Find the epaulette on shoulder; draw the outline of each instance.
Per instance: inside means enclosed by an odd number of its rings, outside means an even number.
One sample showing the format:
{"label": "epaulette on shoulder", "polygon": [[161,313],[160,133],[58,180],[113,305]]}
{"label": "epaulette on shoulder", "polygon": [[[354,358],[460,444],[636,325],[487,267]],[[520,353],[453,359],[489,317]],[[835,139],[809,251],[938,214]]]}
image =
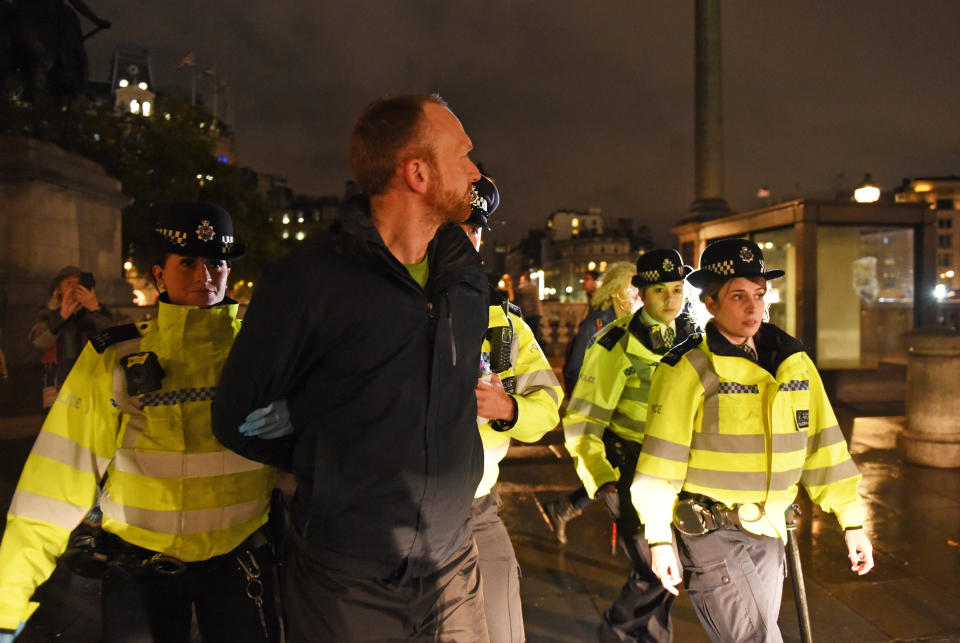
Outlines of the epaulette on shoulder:
{"label": "epaulette on shoulder", "polygon": [[692,333],[685,338],[682,342],[676,345],[662,357],[661,362],[674,367],[686,353],[695,348],[701,343],[702,337],[701,333]]}
{"label": "epaulette on shoulder", "polygon": [[146,324],[140,324],[130,323],[109,328],[90,337],[90,341],[97,353],[102,353],[110,346],[125,341],[141,337],[140,327],[146,328]]}
{"label": "epaulette on shoulder", "polygon": [[508,312],[513,314],[518,317],[522,317],[522,312],[520,307],[516,304],[508,301]]}
{"label": "epaulette on shoulder", "polygon": [[614,326],[602,335],[597,341],[597,343],[609,351],[613,348],[626,333],[626,329],[621,326]]}

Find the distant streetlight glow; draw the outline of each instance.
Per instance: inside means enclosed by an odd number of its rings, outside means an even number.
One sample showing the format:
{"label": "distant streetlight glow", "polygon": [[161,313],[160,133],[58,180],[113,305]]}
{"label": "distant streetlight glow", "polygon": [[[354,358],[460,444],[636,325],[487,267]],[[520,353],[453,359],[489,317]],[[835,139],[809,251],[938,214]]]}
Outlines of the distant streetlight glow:
{"label": "distant streetlight glow", "polygon": [[862,185],[854,190],[854,200],[860,203],[872,203],[878,201],[880,196],[880,191],[879,187],[872,183],[871,175],[867,173],[864,178],[864,181]]}
{"label": "distant streetlight glow", "polygon": [[128,86],[129,84],[128,80],[124,79],[120,79],[118,83],[118,87],[124,88]]}
{"label": "distant streetlight glow", "polygon": [[942,301],[947,296],[947,292],[945,284],[937,284],[933,291],[934,296],[938,301]]}
{"label": "distant streetlight glow", "polygon": [[140,82],[138,85],[139,89],[146,91],[148,87],[147,83],[145,82]]}
{"label": "distant streetlight glow", "polygon": [[300,241],[304,240],[306,234],[302,231],[298,231],[296,234],[296,238],[299,242]]}
{"label": "distant streetlight glow", "polygon": [[595,270],[597,265],[596,262],[592,261],[591,260],[588,264],[588,270]]}

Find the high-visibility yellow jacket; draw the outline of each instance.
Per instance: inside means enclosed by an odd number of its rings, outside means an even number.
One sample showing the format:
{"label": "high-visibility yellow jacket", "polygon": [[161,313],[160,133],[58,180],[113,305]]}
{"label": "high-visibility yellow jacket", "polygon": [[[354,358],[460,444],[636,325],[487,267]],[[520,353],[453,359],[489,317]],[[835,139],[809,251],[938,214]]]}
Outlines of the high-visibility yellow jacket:
{"label": "high-visibility yellow jacket", "polygon": [[705,335],[695,335],[664,357],[652,380],[645,440],[631,492],[649,542],[671,542],[672,509],[680,490],[706,495],[731,507],[755,502],[763,509],[759,519],[742,525],[753,533],[786,539],[784,512],[796,498],[798,481],[803,484],[814,503],[837,516],[842,527],[859,526],[864,517],[857,492],[860,475],[847,450],[847,446],[816,369],[800,342],[772,325],[763,324],[755,339],[760,355],[774,354],[775,375],[744,356],[709,323]]}
{"label": "high-visibility yellow jacket", "polygon": [[[100,354],[88,343],[65,382],[27,460],[10,507],[0,553],[0,628],[15,629],[38,605],[28,602],[35,588],[50,575],[71,534],[97,500],[98,482],[107,475],[101,499],[104,529],[130,543],[189,562],[203,560],[231,551],[266,521],[276,471],[226,450],[213,436],[210,426],[210,404],[221,370],[240,325],[235,302],[206,309],[161,303],[156,320],[125,327],[133,338],[119,341],[119,337]],[[154,351],[164,372],[160,390],[130,397],[119,358],[141,351]]]}
{"label": "high-visibility yellow jacket", "polygon": [[[516,403],[517,411],[515,424],[503,431],[496,431],[485,418],[478,417],[479,430],[484,450],[484,472],[474,497],[479,498],[488,494],[499,477],[499,463],[508,451],[511,437],[523,442],[535,442],[559,423],[559,409],[563,396],[562,388],[553,370],[528,325],[519,316],[505,312],[501,306],[493,305],[489,307],[489,329],[508,326],[507,314],[513,327],[513,337],[510,349],[510,368],[498,375],[505,381],[515,377],[515,390],[511,395]],[[481,359],[489,360],[491,351],[489,332],[482,343]]]}
{"label": "high-visibility yellow jacket", "polygon": [[[563,419],[566,448],[573,458],[578,473],[591,499],[603,484],[617,481],[622,473],[630,476],[633,472],[618,472],[606,458],[602,437],[606,428],[627,441],[643,443],[647,413],[648,395],[652,374],[662,356],[656,349],[666,352],[666,348],[653,342],[652,333],[641,324],[642,309],[619,319],[602,329],[586,352],[582,368]],[[682,341],[693,329],[692,323],[684,316],[677,319],[677,342]]]}

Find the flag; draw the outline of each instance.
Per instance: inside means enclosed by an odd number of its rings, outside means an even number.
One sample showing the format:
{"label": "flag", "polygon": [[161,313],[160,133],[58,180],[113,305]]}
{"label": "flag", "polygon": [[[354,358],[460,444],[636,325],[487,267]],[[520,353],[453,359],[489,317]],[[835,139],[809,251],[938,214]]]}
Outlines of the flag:
{"label": "flag", "polygon": [[182,57],[175,65],[176,69],[180,69],[186,66],[195,66],[196,62],[195,56],[192,51]]}

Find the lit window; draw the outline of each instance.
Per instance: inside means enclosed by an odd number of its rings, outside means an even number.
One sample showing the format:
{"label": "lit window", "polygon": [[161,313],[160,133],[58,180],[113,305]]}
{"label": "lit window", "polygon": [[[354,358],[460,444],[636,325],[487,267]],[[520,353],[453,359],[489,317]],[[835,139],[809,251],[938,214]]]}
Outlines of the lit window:
{"label": "lit window", "polygon": [[607,262],[605,261],[601,261],[599,265],[599,269],[601,272],[605,272],[607,268]]}
{"label": "lit window", "polygon": [[298,217],[298,223],[303,223],[304,221],[304,216],[301,214],[299,214]]}
{"label": "lit window", "polygon": [[296,234],[296,238],[299,242],[300,241],[304,240],[306,234],[302,231],[298,231]]}
{"label": "lit window", "polygon": [[120,79],[118,83],[119,87],[124,88],[128,86],[129,84],[128,80],[124,79]]}
{"label": "lit window", "polygon": [[927,182],[918,182],[914,184],[914,191],[919,193],[924,192],[930,192],[932,189],[932,185]]}
{"label": "lit window", "polygon": [[150,117],[152,108],[150,101],[144,101],[141,108],[143,116]]}
{"label": "lit window", "polygon": [[289,214],[285,213],[284,214],[282,218],[282,223],[286,225],[290,223],[290,219]]}
{"label": "lit window", "polygon": [[146,91],[148,88],[148,86],[146,82],[140,82],[138,85],[139,89]]}
{"label": "lit window", "polygon": [[571,221],[571,226],[575,228],[577,228],[578,227],[580,222],[578,218],[574,217]]}
{"label": "lit window", "polygon": [[595,270],[597,266],[596,262],[592,261],[590,261],[587,266],[588,270]]}
{"label": "lit window", "polygon": [[284,230],[281,236],[282,236],[282,239],[289,239],[290,234],[288,230]]}
{"label": "lit window", "polygon": [[171,117],[170,113],[165,113],[164,115],[164,119],[168,121],[172,120],[171,119]]}
{"label": "lit window", "polygon": [[140,112],[140,104],[138,100],[134,99],[130,101],[129,106],[131,113],[136,114]]}

